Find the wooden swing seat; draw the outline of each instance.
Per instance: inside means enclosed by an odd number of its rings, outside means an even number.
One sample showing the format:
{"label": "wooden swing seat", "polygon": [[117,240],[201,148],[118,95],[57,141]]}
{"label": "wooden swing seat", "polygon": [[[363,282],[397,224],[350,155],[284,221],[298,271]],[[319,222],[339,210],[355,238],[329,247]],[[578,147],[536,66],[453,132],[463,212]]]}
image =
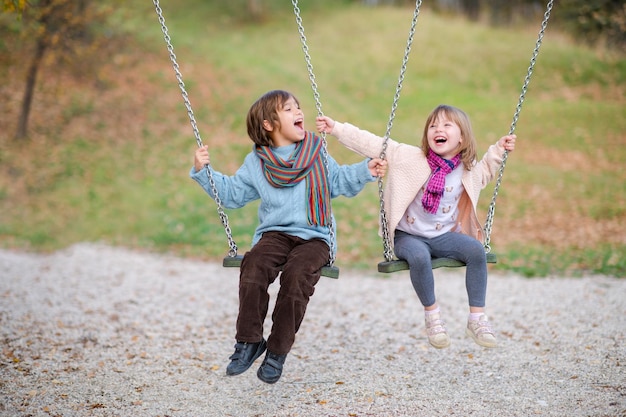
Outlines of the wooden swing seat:
{"label": "wooden swing seat", "polygon": [[[236,255],[234,256],[226,256],[223,260],[223,267],[240,267],[243,259],[243,255]],[[338,279],[339,275],[339,268],[334,266],[326,266],[322,267],[321,271],[321,275],[329,278]]]}
{"label": "wooden swing seat", "polygon": [[[378,272],[385,273],[391,273],[409,269],[408,263],[404,260],[393,260],[391,261],[386,261],[378,263]],[[463,267],[467,265],[459,260],[448,258],[432,258],[432,268],[434,269],[442,267]],[[487,263],[497,263],[497,256],[492,253],[486,253]]]}

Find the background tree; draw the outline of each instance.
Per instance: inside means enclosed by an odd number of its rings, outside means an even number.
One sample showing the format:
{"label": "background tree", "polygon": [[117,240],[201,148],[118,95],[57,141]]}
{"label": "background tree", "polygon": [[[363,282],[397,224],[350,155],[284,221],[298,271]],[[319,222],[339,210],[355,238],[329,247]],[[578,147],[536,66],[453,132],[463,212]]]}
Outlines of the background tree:
{"label": "background tree", "polygon": [[603,43],[610,48],[625,54],[626,50],[626,2],[622,0],[563,0],[556,10],[557,15],[563,26],[576,38],[592,45]]}
{"label": "background tree", "polygon": [[475,21],[479,20],[480,14],[480,0],[462,0],[461,3],[463,12],[470,20]]}
{"label": "background tree", "polygon": [[3,0],[3,11],[8,12],[14,12],[21,13],[24,9],[26,5],[26,1],[24,0]]}
{"label": "background tree", "polygon": [[48,54],[51,61],[57,63],[59,68],[75,68],[78,63],[84,62],[86,52],[97,50],[97,44],[103,40],[98,32],[106,18],[110,13],[111,9],[98,4],[95,0],[32,0],[28,2],[21,0],[4,0],[4,11],[15,13],[21,25],[21,34],[25,42],[33,45],[32,56],[29,63],[26,67],[24,91],[15,134],[15,139],[22,139],[27,137],[29,116],[37,80],[37,76],[46,54]]}
{"label": "background tree", "polygon": [[[552,13],[557,24],[575,38],[592,46],[603,44],[612,50],[622,53],[626,52],[626,0],[561,0],[555,1]],[[469,20],[478,21],[482,13],[492,26],[501,26],[516,22],[538,19],[538,14],[544,11],[548,0],[436,0],[432,6],[437,11],[463,13]]]}

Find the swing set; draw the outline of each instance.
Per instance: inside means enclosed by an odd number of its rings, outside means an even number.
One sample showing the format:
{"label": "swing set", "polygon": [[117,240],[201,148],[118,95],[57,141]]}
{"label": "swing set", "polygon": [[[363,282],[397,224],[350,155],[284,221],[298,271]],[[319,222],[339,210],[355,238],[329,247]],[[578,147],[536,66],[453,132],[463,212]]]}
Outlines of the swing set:
{"label": "swing set", "polygon": [[[388,142],[390,137],[410,54],[421,6],[423,0],[416,0],[415,6],[400,72],[384,137],[380,158],[385,159]],[[198,147],[202,147],[203,143],[179,67],[163,13],[158,0],[152,0],[162,30],[169,55]],[[382,233],[385,260],[378,263],[378,272],[389,273],[410,269],[406,260],[394,259],[384,204],[383,177],[378,177],[379,208],[379,217]],[[537,59],[553,6],[554,0],[548,0],[541,25],[509,130],[509,135],[514,133]],[[216,203],[218,215],[226,233],[229,249],[228,254],[223,260],[223,267],[240,267],[243,257],[237,253],[238,248],[233,238],[227,215],[219,197],[211,169],[207,169],[208,180]],[[497,263],[497,256],[491,252],[490,241],[495,213],[496,203],[509,153],[505,150],[488,210],[484,229],[485,233],[484,247],[488,263]],[[292,0],[293,8],[318,116],[323,116],[320,96],[314,74],[299,7],[298,0]],[[334,228],[331,222],[329,230],[331,244],[328,264],[322,268],[320,275],[335,279],[339,277],[339,270],[334,264],[336,257],[336,250],[334,246]],[[452,258],[432,258],[432,268],[449,267],[464,267],[466,263]],[[326,133],[321,133],[323,165],[328,169]]]}

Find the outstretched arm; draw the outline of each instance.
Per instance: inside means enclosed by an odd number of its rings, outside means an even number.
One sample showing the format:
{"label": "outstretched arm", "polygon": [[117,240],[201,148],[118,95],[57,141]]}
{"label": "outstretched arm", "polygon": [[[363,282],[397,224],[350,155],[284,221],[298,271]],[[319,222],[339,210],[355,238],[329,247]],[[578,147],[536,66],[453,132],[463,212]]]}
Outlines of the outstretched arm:
{"label": "outstretched arm", "polygon": [[[379,158],[385,142],[384,138],[362,129],[348,123],[340,123],[327,116],[321,116],[316,118],[316,126],[319,132],[329,133],[336,138],[347,148],[363,156],[371,158]],[[387,143],[387,150],[386,159],[393,161],[392,155],[398,153],[398,147],[406,146],[388,138]]]}
{"label": "outstretched arm", "polygon": [[[195,181],[214,199],[216,198],[216,191],[222,204],[226,208],[238,208],[242,207],[249,202],[259,198],[259,194],[255,185],[254,180],[256,177],[254,173],[250,171],[250,167],[255,165],[254,162],[249,163],[250,153],[246,158],[243,164],[232,177],[221,173],[215,170],[210,166],[210,159],[208,150],[208,146],[204,146],[197,148],[194,154],[194,162],[193,166],[190,170],[190,177]],[[209,176],[214,180],[212,185]]]}
{"label": "outstretched arm", "polygon": [[[387,166],[387,161],[380,158],[372,158],[368,163],[368,167],[372,176],[377,177],[382,177],[386,174]],[[335,126],[335,121],[331,118],[327,116],[318,116],[316,119],[316,127],[320,133],[325,133],[330,134]]]}
{"label": "outstretched arm", "polygon": [[483,157],[472,170],[475,170],[481,174],[481,182],[483,189],[493,179],[501,165],[503,157],[503,149],[509,152],[513,151],[515,149],[516,135],[507,135],[500,138],[495,144],[490,146]]}

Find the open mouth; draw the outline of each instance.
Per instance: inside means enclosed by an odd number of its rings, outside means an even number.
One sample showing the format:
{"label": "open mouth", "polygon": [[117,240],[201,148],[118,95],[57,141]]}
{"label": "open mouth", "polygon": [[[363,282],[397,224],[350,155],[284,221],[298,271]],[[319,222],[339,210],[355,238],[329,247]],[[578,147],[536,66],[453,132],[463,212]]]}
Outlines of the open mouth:
{"label": "open mouth", "polygon": [[447,139],[444,137],[436,137],[435,139],[435,143],[439,144],[443,144],[443,143],[447,142]]}
{"label": "open mouth", "polygon": [[303,129],[303,120],[299,120],[294,123],[294,126],[298,127],[299,129]]}

